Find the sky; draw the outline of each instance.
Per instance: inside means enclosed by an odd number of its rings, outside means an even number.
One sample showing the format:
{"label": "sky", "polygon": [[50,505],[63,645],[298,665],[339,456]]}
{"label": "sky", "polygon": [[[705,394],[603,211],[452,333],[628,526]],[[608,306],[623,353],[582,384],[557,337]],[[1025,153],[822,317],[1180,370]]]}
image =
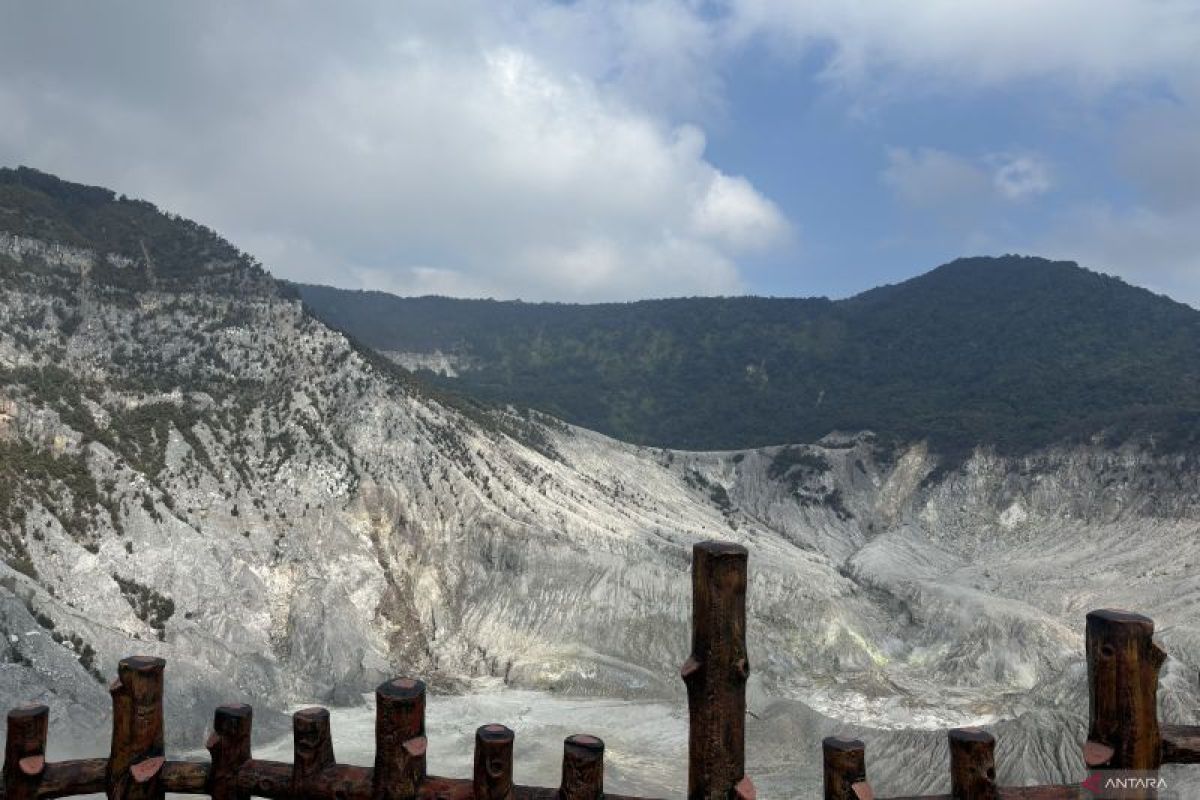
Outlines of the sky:
{"label": "sky", "polygon": [[0,1],[0,166],[25,165],[141,198],[211,226],[285,279],[398,293],[588,302],[674,296],[747,294],[839,297],[911,277],[959,256],[1016,252],[1070,260],[1200,307],[1200,0],[575,0],[415,0],[310,2]]}

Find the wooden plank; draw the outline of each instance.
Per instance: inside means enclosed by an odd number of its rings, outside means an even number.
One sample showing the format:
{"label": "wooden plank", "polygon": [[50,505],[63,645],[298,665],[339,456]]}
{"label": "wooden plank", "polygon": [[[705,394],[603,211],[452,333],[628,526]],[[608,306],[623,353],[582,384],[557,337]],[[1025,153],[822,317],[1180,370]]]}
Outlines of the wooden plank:
{"label": "wooden plank", "polygon": [[211,765],[206,762],[182,761],[165,761],[162,770],[163,791],[181,794],[209,794],[209,782]]}
{"label": "wooden plank", "polygon": [[44,775],[38,791],[38,798],[56,798],[80,795],[103,793],[106,787],[108,764],[108,758],[71,760],[46,764]]}
{"label": "wooden plank", "polygon": [[1200,764],[1200,726],[1176,725],[1162,725],[1161,729],[1162,743],[1162,762],[1176,764]]}
{"label": "wooden plank", "polygon": [[240,795],[263,797],[284,800],[291,797],[292,778],[293,766],[287,763],[252,759],[244,764],[237,772],[237,789]]}
{"label": "wooden plank", "polygon": [[[998,792],[998,800],[1091,800],[1091,795],[1076,785],[1049,785],[1045,786],[1021,787],[999,787]],[[883,798],[879,800],[954,800],[953,795],[942,794],[938,795],[907,796],[901,797]]]}
{"label": "wooden plank", "polygon": [[[456,779],[434,776],[429,776],[419,789],[417,796],[418,800],[473,800],[474,796],[473,780]],[[513,790],[514,800],[560,800],[559,789],[554,788],[514,785]],[[620,795],[606,792],[603,800],[658,800],[653,798]]]}

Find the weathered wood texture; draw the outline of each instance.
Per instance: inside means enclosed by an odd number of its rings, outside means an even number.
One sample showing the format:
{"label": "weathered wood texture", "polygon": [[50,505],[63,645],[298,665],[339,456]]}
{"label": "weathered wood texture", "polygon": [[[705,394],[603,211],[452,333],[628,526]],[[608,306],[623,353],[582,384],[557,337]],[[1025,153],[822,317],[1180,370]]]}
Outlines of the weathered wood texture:
{"label": "weathered wood texture", "polygon": [[107,781],[108,759],[98,759],[72,760],[47,764],[45,772],[38,791],[38,798],[55,798],[86,794],[97,794],[105,792]]}
{"label": "weathered wood texture", "polygon": [[860,740],[835,737],[826,737],[822,744],[824,784],[824,800],[872,800],[873,794],[866,777],[865,762],[865,744]]}
{"label": "weathered wood texture", "polygon": [[[416,679],[398,678],[376,688],[376,754],[373,768],[336,763],[327,709],[306,708],[293,715],[294,755],[292,764],[254,759],[251,748],[253,711],[247,704],[217,707],[207,746],[210,762],[165,760],[163,707],[164,661],[138,655],[121,661],[110,691],[114,705],[110,757],[46,763],[49,712],[44,705],[25,706],[8,712],[1,800],[38,800],[104,792],[110,800],[163,800],[165,793],[210,795],[217,800],[247,800],[252,796],[286,800],[648,800],[604,792],[604,742],[588,733],[569,736],[564,743],[561,784],[556,788],[523,786],[514,782],[514,732],[501,724],[482,725],[476,732],[473,775],[465,779],[427,775],[426,686]],[[687,688],[690,722],[687,800],[754,800],[756,792],[745,772],[745,689],[749,668],[746,645],[747,551],[738,545],[710,541],[694,547],[692,649],[680,672]],[[1159,725],[1156,708],[1159,671],[1166,656],[1153,641],[1154,625],[1149,618],[1123,611],[1102,610],[1087,614],[1086,633],[1090,707],[1089,734],[1082,753],[1089,769],[1153,770],[1163,763],[1200,764],[1200,725]],[[1081,800],[1092,795],[1078,785],[1003,787],[996,782],[995,741],[991,734],[975,727],[948,731],[950,794],[893,800]],[[824,800],[876,800],[867,778],[865,744],[857,739],[830,737],[823,741]]]}
{"label": "weathered wood texture", "polygon": [[748,552],[743,546],[721,542],[706,542],[695,545],[693,553],[693,618],[691,654],[680,671],[686,685],[690,718],[688,799],[693,800],[727,800],[733,796],[749,798],[754,794],[744,771],[745,689],[750,670],[746,647],[746,597]]}
{"label": "weathered wood texture", "polygon": [[122,660],[118,667],[118,678],[109,686],[113,702],[113,722],[107,791],[110,800],[163,800],[165,791],[160,778],[164,760],[163,684],[165,663],[163,659],[144,656],[134,656]]}
{"label": "weathered wood texture", "polygon": [[6,800],[33,800],[37,795],[39,785],[43,778],[46,765],[45,754],[48,731],[49,709],[43,705],[29,705],[9,711],[7,718],[7,734],[4,767],[4,788]]}
{"label": "weathered wood texture", "polygon": [[995,740],[991,734],[978,728],[953,729],[948,733],[951,767],[951,795],[954,800],[998,800],[994,754]]}
{"label": "weathered wood texture", "polygon": [[474,800],[514,800],[513,764],[513,750],[515,738],[513,731],[500,724],[490,724],[479,727],[476,733],[474,757]]}
{"label": "weathered wood texture", "polygon": [[426,753],[425,720],[426,688],[421,681],[404,678],[382,683],[376,690],[376,751],[374,773],[376,784],[375,800],[406,800],[415,796],[417,788],[426,776]]}
{"label": "weathered wood texture", "polygon": [[[1021,787],[1003,787],[998,790],[998,800],[1092,800],[1092,794],[1076,785],[1049,785],[1047,786]],[[887,800],[954,800],[953,795],[924,795],[889,798]]]}
{"label": "weathered wood texture", "polygon": [[1106,763],[1090,765],[1099,768],[1134,770],[1154,770],[1161,765],[1161,739],[1157,717],[1157,693],[1159,669],[1167,656],[1153,641],[1154,623],[1147,617],[1118,610],[1098,610],[1088,614],[1086,620],[1086,647],[1089,681],[1090,718],[1088,740],[1113,749],[1113,753]]}
{"label": "weathered wood texture", "polygon": [[1170,725],[1161,725],[1162,747],[1161,759],[1163,764],[1200,764],[1200,726]]}
{"label": "weathered wood texture", "polygon": [[212,761],[207,792],[216,800],[242,800],[247,796],[237,790],[238,772],[251,757],[251,736],[253,713],[250,705],[240,704],[218,706],[214,714],[213,732],[206,743]]}
{"label": "weathered wood texture", "polygon": [[567,737],[564,743],[562,778],[559,791],[561,800],[600,800],[603,796],[603,769],[604,743],[596,737],[584,734],[578,734]]}

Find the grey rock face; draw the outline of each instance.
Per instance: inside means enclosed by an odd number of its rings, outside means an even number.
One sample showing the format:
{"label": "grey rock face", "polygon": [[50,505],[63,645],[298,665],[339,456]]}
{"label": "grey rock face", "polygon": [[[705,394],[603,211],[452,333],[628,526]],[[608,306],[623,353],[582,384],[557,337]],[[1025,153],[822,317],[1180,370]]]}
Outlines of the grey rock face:
{"label": "grey rock face", "polygon": [[6,638],[0,701],[51,703],[53,743],[95,754],[107,749],[107,695],[101,682],[125,654],[147,653],[168,659],[168,734],[173,747],[196,748],[217,702],[252,701],[262,733],[284,729],[283,709],[295,702],[353,703],[386,676],[412,673],[449,692],[485,676],[525,689],[683,703],[677,671],[690,637],[690,545],[711,537],[744,543],[750,550],[751,755],[767,797],[815,780],[820,737],[838,729],[868,736],[871,774],[890,794],[945,789],[943,727],[980,722],[1000,731],[1001,778],[1016,783],[1077,778],[1087,688],[1082,670],[1083,616],[1091,607],[1122,606],[1154,616],[1169,654],[1161,696],[1164,720],[1185,721],[1198,705],[1200,470],[1195,460],[1083,446],[1010,461],[983,452],[946,474],[920,446],[884,459],[868,434],[831,437],[818,444],[743,452],[685,453],[633,447],[535,414],[487,410],[433,395],[385,360],[360,351],[273,290],[239,293],[130,291],[91,283],[88,266],[104,256],[7,238],[0,246],[0,434],[6,487],[0,499],[0,630]]}

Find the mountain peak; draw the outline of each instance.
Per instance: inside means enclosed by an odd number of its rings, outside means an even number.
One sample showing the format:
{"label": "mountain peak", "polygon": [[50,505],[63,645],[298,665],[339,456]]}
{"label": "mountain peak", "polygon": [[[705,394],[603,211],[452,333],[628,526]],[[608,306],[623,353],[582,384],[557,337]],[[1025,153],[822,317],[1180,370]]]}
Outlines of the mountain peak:
{"label": "mountain peak", "polygon": [[500,302],[483,313],[468,302],[445,300],[434,315],[419,301],[375,295],[369,306],[354,295],[320,287],[299,287],[315,314],[411,365],[448,364],[455,377],[428,377],[480,397],[539,408],[586,427],[638,443],[692,449],[726,449],[815,440],[834,430],[874,430],[883,440],[925,440],[942,452],[964,453],[980,445],[1015,453],[1099,436],[1152,438],[1159,446],[1196,447],[1190,422],[1200,418],[1200,311],[1068,261],[1010,255],[958,259],[907,281],[834,302],[757,298],[700,298],[599,307],[561,305],[552,314]]}
{"label": "mountain peak", "polygon": [[202,284],[205,289],[257,294],[277,291],[277,286],[257,262],[203,225],[162,211],[147,201],[129,199],[108,189],[65,181],[46,173],[24,166],[13,169],[0,168],[0,231],[13,237],[89,251],[95,257],[88,274],[93,283],[117,289],[180,288]]}

